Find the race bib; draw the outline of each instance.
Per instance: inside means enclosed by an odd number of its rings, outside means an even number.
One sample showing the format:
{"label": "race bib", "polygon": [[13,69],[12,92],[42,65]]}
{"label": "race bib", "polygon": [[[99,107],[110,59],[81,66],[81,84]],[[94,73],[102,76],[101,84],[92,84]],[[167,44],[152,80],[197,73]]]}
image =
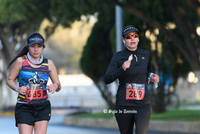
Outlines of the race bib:
{"label": "race bib", "polygon": [[143,100],[143,99],[145,95],[145,84],[130,83],[127,83],[126,86],[126,99],[129,100]]}
{"label": "race bib", "polygon": [[43,98],[43,91],[44,85],[42,84],[31,84],[27,85],[29,86],[27,89],[26,99],[28,100],[41,99]]}

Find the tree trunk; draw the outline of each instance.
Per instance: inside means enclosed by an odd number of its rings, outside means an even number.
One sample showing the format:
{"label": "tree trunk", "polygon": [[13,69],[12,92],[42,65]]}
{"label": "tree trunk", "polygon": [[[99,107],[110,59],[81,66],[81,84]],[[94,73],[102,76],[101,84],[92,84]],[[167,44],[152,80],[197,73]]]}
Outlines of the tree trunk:
{"label": "tree trunk", "polygon": [[8,64],[10,60],[12,55],[13,55],[15,51],[14,50],[14,45],[12,45],[12,44],[8,42],[7,38],[4,34],[1,28],[0,29],[0,38],[3,46],[2,51],[3,55],[5,58],[6,64]]}
{"label": "tree trunk", "polygon": [[109,87],[105,84],[103,79],[102,79],[100,80],[98,81],[100,82],[95,82],[95,83],[99,89],[101,93],[101,95],[106,102],[108,106],[110,109],[114,109],[115,105],[115,102],[113,102],[113,98],[112,94],[109,89]]}
{"label": "tree trunk", "polygon": [[[198,70],[193,72],[196,74],[194,75],[198,78],[198,82],[196,84],[196,94],[199,95],[200,95],[200,71]],[[200,101],[200,96],[196,96],[196,97],[198,100],[196,101]]]}
{"label": "tree trunk", "polygon": [[151,99],[155,99],[153,101],[155,102],[151,102],[154,104],[151,104],[152,106],[153,111],[156,113],[162,113],[166,111],[165,99],[164,88],[164,84],[163,84],[159,86],[157,90],[159,92],[155,93],[155,91],[153,96],[151,96]]}

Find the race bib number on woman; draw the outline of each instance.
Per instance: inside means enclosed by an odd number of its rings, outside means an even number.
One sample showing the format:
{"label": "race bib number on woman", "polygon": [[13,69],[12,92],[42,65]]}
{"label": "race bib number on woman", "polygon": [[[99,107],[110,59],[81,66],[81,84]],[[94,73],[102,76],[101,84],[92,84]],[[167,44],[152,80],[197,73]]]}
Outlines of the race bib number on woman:
{"label": "race bib number on woman", "polygon": [[143,100],[143,99],[145,95],[145,85],[143,84],[131,83],[127,83],[126,86],[126,99],[133,100]]}
{"label": "race bib number on woman", "polygon": [[38,99],[42,99],[43,97],[43,86],[39,84],[29,84],[29,88],[27,90],[26,99],[31,100]]}

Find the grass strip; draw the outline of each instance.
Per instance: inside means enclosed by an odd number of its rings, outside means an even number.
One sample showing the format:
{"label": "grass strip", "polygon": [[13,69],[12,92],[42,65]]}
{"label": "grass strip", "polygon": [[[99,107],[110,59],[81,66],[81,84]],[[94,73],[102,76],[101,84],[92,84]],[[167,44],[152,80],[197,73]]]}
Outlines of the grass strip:
{"label": "grass strip", "polygon": [[[150,120],[155,120],[172,121],[181,121],[196,122],[200,122],[200,111],[198,110],[167,110],[166,112],[159,114],[157,114],[153,112],[152,111]],[[105,113],[102,112],[98,113],[86,113],[71,115],[69,116],[80,118],[111,118],[109,119],[114,118],[114,114],[112,113]]]}
{"label": "grass strip", "polygon": [[196,122],[200,122],[200,111],[198,110],[168,110],[165,112],[160,114],[156,114],[153,112],[152,111],[151,118],[149,119],[154,120],[159,120],[174,121],[185,121]]}

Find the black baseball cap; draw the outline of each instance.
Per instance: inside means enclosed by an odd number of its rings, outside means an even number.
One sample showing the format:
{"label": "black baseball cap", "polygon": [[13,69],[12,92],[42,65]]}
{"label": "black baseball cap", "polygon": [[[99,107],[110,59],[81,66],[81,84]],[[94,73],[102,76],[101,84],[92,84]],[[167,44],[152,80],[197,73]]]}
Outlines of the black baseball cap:
{"label": "black baseball cap", "polygon": [[124,28],[122,32],[122,37],[130,32],[133,32],[134,31],[138,33],[139,35],[139,33],[138,29],[131,25],[129,25],[125,27]]}
{"label": "black baseball cap", "polygon": [[44,39],[42,35],[40,33],[36,32],[32,33],[28,38],[27,41],[27,45],[30,46],[37,43],[43,45],[45,47],[44,43]]}

